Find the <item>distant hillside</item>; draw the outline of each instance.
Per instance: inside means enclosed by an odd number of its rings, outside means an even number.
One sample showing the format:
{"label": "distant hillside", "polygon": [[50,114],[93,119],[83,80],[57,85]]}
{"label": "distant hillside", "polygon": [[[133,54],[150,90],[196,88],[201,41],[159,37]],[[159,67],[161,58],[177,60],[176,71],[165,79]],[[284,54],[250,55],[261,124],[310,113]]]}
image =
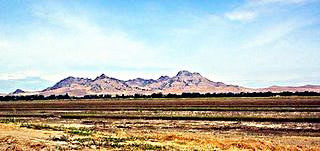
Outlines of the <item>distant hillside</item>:
{"label": "distant hillside", "polygon": [[281,92],[285,91],[294,92],[302,92],[307,91],[320,92],[320,86],[318,85],[306,85],[304,86],[272,86],[267,88],[263,88],[257,89],[258,91],[265,92],[269,91],[272,92]]}
{"label": "distant hillside", "polygon": [[13,92],[9,94],[13,95],[20,94],[22,93],[24,93],[26,92],[20,89],[18,89]]}

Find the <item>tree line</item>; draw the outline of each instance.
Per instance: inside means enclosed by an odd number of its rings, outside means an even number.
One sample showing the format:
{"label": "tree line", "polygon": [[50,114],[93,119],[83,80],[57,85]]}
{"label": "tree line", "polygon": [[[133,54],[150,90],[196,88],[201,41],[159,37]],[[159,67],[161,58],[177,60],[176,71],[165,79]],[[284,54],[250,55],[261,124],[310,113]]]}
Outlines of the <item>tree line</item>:
{"label": "tree line", "polygon": [[125,94],[113,96],[108,94],[94,95],[86,95],[82,97],[70,96],[66,93],[65,95],[52,95],[48,96],[40,95],[16,96],[0,96],[0,101],[7,101],[28,100],[62,100],[83,99],[98,99],[119,98],[194,98],[215,97],[265,97],[286,96],[320,96],[320,93],[316,92],[312,92],[307,91],[303,92],[251,92],[231,93],[207,93],[203,94],[199,93],[190,93],[174,94],[170,94],[154,93],[150,95],[139,94],[131,95],[123,95]]}

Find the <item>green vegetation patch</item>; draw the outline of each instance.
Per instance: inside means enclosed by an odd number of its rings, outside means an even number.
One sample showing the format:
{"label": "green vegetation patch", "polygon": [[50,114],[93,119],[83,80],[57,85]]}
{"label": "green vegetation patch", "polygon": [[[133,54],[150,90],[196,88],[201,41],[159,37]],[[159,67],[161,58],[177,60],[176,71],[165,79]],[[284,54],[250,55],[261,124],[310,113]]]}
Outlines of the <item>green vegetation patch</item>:
{"label": "green vegetation patch", "polygon": [[170,148],[169,146],[151,145],[153,144],[143,143],[134,143],[131,141],[142,140],[146,140],[149,138],[143,137],[138,137],[132,136],[126,137],[122,137],[104,136],[106,137],[93,138],[91,137],[77,138],[72,141],[76,141],[82,144],[81,145],[81,146],[86,147],[94,146],[98,147],[111,148],[123,149],[138,150],[136,149],[145,150],[165,150]]}
{"label": "green vegetation patch", "polygon": [[77,127],[72,127],[56,126],[52,126],[45,124],[33,124],[27,123],[23,123],[19,126],[38,130],[48,130],[59,131],[63,131],[72,134],[80,135],[85,136],[92,135],[93,131],[92,129],[84,127],[76,128]]}
{"label": "green vegetation patch", "polygon": [[142,144],[134,143],[132,144],[131,144],[126,145],[130,148],[138,149],[149,150],[165,150],[169,149],[168,147],[164,146],[157,145],[147,144]]}
{"label": "green vegetation patch", "polygon": [[21,119],[10,118],[6,118],[4,119],[0,119],[0,123],[6,123],[4,124],[13,123],[21,123],[25,121]]}

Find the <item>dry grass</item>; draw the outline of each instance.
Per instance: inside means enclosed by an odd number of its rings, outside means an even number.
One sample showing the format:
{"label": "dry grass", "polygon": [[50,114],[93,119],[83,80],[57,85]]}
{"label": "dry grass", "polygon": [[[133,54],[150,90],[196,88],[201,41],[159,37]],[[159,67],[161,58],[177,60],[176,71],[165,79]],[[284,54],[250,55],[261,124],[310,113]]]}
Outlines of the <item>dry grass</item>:
{"label": "dry grass", "polygon": [[[236,133],[226,135],[213,135],[212,133],[204,132],[195,133],[191,132],[170,130],[172,131],[159,131],[155,130],[141,131],[125,131],[121,129],[112,132],[108,131],[98,131],[95,135],[86,137],[74,135],[68,135],[68,140],[64,144],[68,146],[59,145],[60,142],[52,140],[53,136],[62,136],[67,134],[63,132],[30,129],[18,127],[20,125],[10,124],[0,124],[0,150],[21,150],[25,151],[32,150],[56,150],[60,149],[71,150],[94,150],[94,148],[105,150],[175,150],[298,150],[320,150],[320,145],[291,145],[284,143],[276,143],[266,137],[262,138],[251,136],[245,137]],[[83,143],[94,141],[95,145],[88,145],[76,146],[76,148],[72,148],[75,140]],[[284,141],[290,137],[283,137],[279,136],[274,138]],[[108,143],[103,146],[98,146],[104,142]],[[312,141],[320,141],[319,137],[318,139]],[[304,139],[308,139],[306,136]]]}
{"label": "dry grass", "polygon": [[[157,141],[159,144],[166,145],[185,150],[215,150],[213,149],[220,150],[313,150],[315,151],[320,149],[320,146],[306,146],[286,145],[274,143],[269,140],[258,138],[253,138],[251,137],[245,138],[235,135],[234,138],[222,138],[218,136],[213,136],[212,134],[204,133],[200,133],[196,134],[194,133],[178,132],[180,133],[174,132],[150,132],[148,133],[136,133],[135,136],[145,137],[149,140]],[[281,139],[280,137],[277,139]]]}

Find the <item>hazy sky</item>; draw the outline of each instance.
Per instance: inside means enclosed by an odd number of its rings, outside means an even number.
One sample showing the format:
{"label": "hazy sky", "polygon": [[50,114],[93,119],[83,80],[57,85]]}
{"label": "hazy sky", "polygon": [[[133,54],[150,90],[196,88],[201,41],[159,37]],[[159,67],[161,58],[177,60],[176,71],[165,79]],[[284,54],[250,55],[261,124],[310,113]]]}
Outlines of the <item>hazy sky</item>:
{"label": "hazy sky", "polygon": [[147,78],[157,78],[162,75],[174,76],[178,71],[182,69],[200,73],[204,76],[214,81],[220,81],[230,84],[237,84],[248,87],[264,87],[272,85],[291,85],[320,84],[320,0],[207,0],[180,0],[116,0],[112,1],[102,0],[60,0],[50,1],[40,0],[34,1],[22,0],[0,0],[0,92],[9,92],[19,88],[30,90],[41,90],[68,76],[85,77],[94,78],[102,73],[125,80],[138,77]]}

